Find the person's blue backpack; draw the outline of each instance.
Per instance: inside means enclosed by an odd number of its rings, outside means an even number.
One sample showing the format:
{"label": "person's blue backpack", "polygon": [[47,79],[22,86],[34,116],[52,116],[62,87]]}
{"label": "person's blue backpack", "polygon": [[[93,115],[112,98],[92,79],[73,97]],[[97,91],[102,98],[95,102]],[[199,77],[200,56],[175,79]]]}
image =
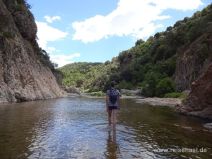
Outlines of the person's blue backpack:
{"label": "person's blue backpack", "polygon": [[119,95],[118,92],[114,89],[110,89],[109,98],[110,102],[113,104],[115,104],[117,100]]}

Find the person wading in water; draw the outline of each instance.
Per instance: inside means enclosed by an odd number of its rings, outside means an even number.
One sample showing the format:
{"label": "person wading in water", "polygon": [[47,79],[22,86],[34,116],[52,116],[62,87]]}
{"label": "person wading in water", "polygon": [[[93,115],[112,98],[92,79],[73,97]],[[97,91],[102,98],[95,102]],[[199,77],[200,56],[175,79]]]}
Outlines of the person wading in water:
{"label": "person wading in water", "polygon": [[108,117],[109,125],[111,125],[111,122],[112,124],[115,129],[116,123],[116,116],[117,110],[120,106],[120,98],[121,94],[120,93],[115,87],[115,82],[111,82],[111,86],[109,90],[107,90],[106,97],[106,109],[108,113]]}

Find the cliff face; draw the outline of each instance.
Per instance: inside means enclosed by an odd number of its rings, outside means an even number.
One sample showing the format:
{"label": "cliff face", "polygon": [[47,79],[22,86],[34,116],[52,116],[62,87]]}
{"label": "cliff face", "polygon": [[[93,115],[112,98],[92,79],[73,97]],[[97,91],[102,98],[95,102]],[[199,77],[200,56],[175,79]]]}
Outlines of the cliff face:
{"label": "cliff face", "polygon": [[212,27],[208,27],[205,31],[205,33],[188,46],[186,46],[179,51],[176,69],[175,80],[178,90],[183,90],[187,89],[191,90],[190,94],[180,107],[177,109],[182,113],[196,116],[204,118],[212,119]]}
{"label": "cliff face", "polygon": [[205,72],[209,65],[212,60],[212,27],[208,28],[207,32],[198,38],[188,46],[187,45],[178,50],[177,56],[178,54],[178,56],[176,64],[175,81],[176,85],[176,89],[180,91],[186,90],[190,90],[191,88],[191,83],[196,80],[199,76]]}
{"label": "cliff face", "polygon": [[45,63],[45,59],[43,54],[36,41],[36,36],[37,28],[35,23],[34,18],[30,11],[28,10],[27,5],[24,0],[0,0],[0,102],[18,102],[32,100],[54,98],[59,97],[64,95],[64,92],[59,87],[55,77],[53,74],[51,69],[47,63]]}
{"label": "cliff face", "polygon": [[211,63],[208,68],[207,70],[199,79],[192,83],[191,88],[191,92],[188,97],[179,110],[184,113],[187,114],[198,116],[205,118],[207,118],[212,119],[212,63]]}

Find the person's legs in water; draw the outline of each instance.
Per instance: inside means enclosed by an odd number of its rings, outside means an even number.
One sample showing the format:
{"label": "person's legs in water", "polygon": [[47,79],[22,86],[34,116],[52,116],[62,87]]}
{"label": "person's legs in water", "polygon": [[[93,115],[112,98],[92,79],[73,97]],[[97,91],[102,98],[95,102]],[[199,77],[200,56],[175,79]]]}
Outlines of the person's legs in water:
{"label": "person's legs in water", "polygon": [[116,125],[116,114],[117,110],[116,109],[112,109],[112,114],[111,115],[113,128],[115,131]]}
{"label": "person's legs in water", "polygon": [[112,110],[108,108],[108,120],[110,126],[112,122],[111,123]]}

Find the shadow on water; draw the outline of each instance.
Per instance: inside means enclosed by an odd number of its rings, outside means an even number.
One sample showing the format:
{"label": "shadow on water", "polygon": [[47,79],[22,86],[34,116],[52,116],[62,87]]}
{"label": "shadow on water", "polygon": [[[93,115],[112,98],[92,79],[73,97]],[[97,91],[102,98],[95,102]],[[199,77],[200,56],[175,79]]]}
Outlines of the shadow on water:
{"label": "shadow on water", "polygon": [[[116,129],[108,128],[107,115],[105,109],[105,104],[103,99],[73,98],[64,98],[60,99],[22,103],[16,104],[12,104],[0,105],[0,159],[15,158],[49,158],[54,159],[58,158],[65,159],[74,158],[93,159],[140,158],[204,158],[208,159],[212,158],[212,133],[203,128],[203,125],[206,121],[195,118],[180,115],[175,113],[172,109],[165,107],[154,107],[138,104],[131,100],[122,100],[121,104],[122,106],[118,114],[118,123]],[[183,148],[206,148],[207,152],[201,153],[181,152],[171,152]],[[161,150],[167,151],[169,149],[173,150],[169,152],[161,152]]]}

